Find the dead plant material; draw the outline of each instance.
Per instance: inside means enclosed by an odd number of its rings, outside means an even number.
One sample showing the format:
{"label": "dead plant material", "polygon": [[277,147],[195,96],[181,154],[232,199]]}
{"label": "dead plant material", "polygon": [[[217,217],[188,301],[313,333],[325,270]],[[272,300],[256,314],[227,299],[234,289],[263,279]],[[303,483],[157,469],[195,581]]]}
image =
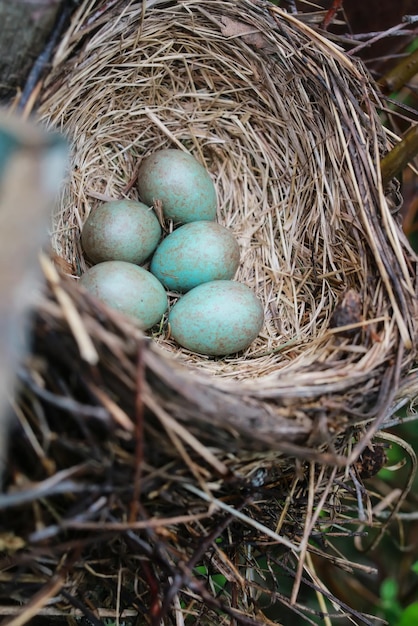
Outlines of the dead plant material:
{"label": "dead plant material", "polygon": [[[317,577],[312,556],[328,559],[336,568],[372,573],[369,567],[346,561],[333,544],[335,536],[356,536],[356,526],[377,524],[356,463],[373,450],[373,435],[390,420],[394,410],[418,393],[417,373],[411,369],[417,355],[416,259],[402,233],[389,189],[382,186],[379,161],[391,146],[377,116],[378,98],[363,66],[295,17],[263,2],[206,0],[177,2],[82,2],[56,54],[53,69],[44,86],[40,115],[48,125],[63,130],[72,143],[72,168],[53,222],[52,243],[55,261],[42,261],[48,284],[35,314],[33,354],[21,372],[22,392],[16,411],[20,436],[13,439],[8,493],[0,497],[2,521],[13,510],[13,530],[26,546],[2,559],[3,602],[17,586],[26,601],[65,573],[65,583],[55,598],[42,597],[66,615],[81,611],[96,624],[102,615],[136,613],[143,624],[269,624],[267,605],[277,605],[314,623],[299,590],[313,588],[328,622],[345,614],[354,624],[372,624],[371,620],[332,596]],[[264,303],[266,324],[260,336],[246,352],[221,359],[204,358],[179,349],[169,336],[165,321],[146,337],[132,321],[96,302],[79,288],[76,278],[86,269],[79,234],[89,213],[104,199],[137,198],[135,180],[140,159],[165,146],[190,151],[211,172],[219,196],[218,219],[238,238],[243,255],[237,278],[251,287]]]}

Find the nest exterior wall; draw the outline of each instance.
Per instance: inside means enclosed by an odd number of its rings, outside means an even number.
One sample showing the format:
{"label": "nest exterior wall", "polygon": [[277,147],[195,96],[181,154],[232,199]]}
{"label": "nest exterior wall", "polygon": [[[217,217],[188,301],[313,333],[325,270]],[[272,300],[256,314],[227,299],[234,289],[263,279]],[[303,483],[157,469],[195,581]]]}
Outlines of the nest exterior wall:
{"label": "nest exterior wall", "polygon": [[[87,21],[69,34],[56,55],[55,67],[45,88],[41,112],[44,120],[68,134],[74,147],[70,180],[55,219],[52,237],[54,250],[69,263],[70,272],[77,277],[87,267],[80,248],[80,230],[90,211],[102,200],[124,197],[137,198],[134,175],[141,158],[162,147],[177,147],[190,151],[211,172],[219,197],[218,220],[233,231],[243,251],[237,278],[252,287],[264,303],[266,324],[259,338],[244,354],[223,359],[205,359],[178,349],[163,330],[152,335],[164,352],[154,358],[165,365],[168,352],[173,356],[163,384],[179,393],[182,419],[188,403],[209,419],[220,413],[235,423],[238,415],[252,415],[261,431],[281,436],[283,423],[290,439],[305,440],[319,410],[325,413],[329,432],[345,429],[346,420],[370,418],[391,405],[401,374],[408,372],[415,357],[416,319],[416,262],[391,211],[379,178],[379,159],[388,146],[376,112],[378,102],[365,71],[336,48],[290,16],[265,3],[190,2],[180,3],[148,3],[146,10],[139,4],[129,2],[112,20],[84,37]],[[354,331],[340,334],[337,326],[354,324]],[[356,304],[351,309],[343,298],[352,293]],[[183,363],[193,368],[193,385],[190,389],[190,370],[181,368]]]}

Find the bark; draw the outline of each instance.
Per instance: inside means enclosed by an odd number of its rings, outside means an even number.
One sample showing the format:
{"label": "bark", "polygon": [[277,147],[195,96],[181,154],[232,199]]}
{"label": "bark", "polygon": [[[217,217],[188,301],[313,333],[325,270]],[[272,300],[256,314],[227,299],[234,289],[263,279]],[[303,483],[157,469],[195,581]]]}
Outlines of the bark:
{"label": "bark", "polygon": [[0,0],[0,99],[4,101],[11,98],[22,88],[35,60],[42,51],[49,37],[58,16],[59,11],[63,4],[63,0]]}

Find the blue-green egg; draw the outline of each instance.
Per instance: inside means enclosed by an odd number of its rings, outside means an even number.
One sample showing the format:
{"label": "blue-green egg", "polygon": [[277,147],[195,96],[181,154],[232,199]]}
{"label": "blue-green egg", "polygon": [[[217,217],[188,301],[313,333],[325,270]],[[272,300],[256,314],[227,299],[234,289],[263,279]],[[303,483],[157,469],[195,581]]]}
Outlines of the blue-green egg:
{"label": "blue-green egg", "polygon": [[200,220],[215,220],[217,207],[217,200],[215,187],[207,170],[189,153],[174,149],[166,149],[156,152],[143,160],[140,166],[138,174],[138,188],[140,197],[145,204],[152,205],[158,200],[162,203],[162,210],[165,217],[172,220],[176,223],[187,223]]}
{"label": "blue-green egg", "polygon": [[193,352],[214,356],[223,356],[244,350],[254,341],[262,329],[264,321],[264,314],[263,307],[260,301],[249,287],[239,282],[221,280],[206,283],[196,287],[180,298],[169,313],[170,332],[175,341],[183,347]]}
{"label": "blue-green egg", "polygon": [[91,212],[83,227],[81,241],[83,249],[87,257],[94,263],[112,260],[124,261],[139,264],[143,263],[154,251],[159,241],[161,234],[161,227],[155,214],[149,207],[142,203],[129,200],[120,200],[103,203]]}
{"label": "blue-green egg", "polygon": [[199,221],[183,225],[165,238],[157,248],[151,262],[150,270],[168,290],[185,292],[203,283],[216,280],[228,280],[234,277],[240,262],[240,251],[238,242],[229,230],[217,223],[205,221]]}
{"label": "blue-green egg", "polygon": [[109,306],[124,314],[135,318],[143,330],[149,329],[160,321],[168,307],[167,295],[164,288],[154,275],[143,268],[131,263],[120,261],[107,261],[93,266],[83,274],[79,283],[93,295]]}

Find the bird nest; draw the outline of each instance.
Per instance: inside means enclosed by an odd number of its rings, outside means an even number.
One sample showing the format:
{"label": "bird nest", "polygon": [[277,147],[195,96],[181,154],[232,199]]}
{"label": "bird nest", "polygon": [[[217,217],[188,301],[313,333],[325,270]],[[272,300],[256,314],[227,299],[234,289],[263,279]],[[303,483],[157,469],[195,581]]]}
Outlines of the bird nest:
{"label": "bird nest", "polygon": [[[416,260],[401,232],[392,187],[384,189],[378,163],[390,146],[377,114],[378,99],[363,67],[309,27],[267,2],[186,1],[182,2],[110,3],[106,11],[96,2],[82,3],[59,47],[42,93],[41,119],[68,135],[72,147],[70,175],[53,220],[51,256],[42,260],[48,286],[35,309],[33,351],[21,377],[22,389],[18,415],[25,435],[12,443],[21,482],[0,500],[6,511],[16,508],[10,552],[17,537],[19,550],[10,558],[21,593],[36,609],[64,614],[81,612],[96,624],[105,615],[140,616],[140,623],[215,624],[261,624],[279,605],[309,619],[315,609],[303,604],[307,588],[315,588],[321,613],[349,614],[354,623],[371,623],[331,595],[315,574],[314,559],[328,559],[334,567],[349,567],[332,548],[333,531],[352,533],[352,524],[371,522],[368,496],[360,488],[361,478],[379,469],[385,457],[373,437],[393,413],[418,387],[411,371],[417,353]],[[207,358],[182,350],[171,340],[166,322],[146,335],[134,323],[82,292],[76,280],[87,267],[80,244],[80,232],[88,214],[103,200],[138,197],[135,183],[141,158],[166,147],[188,151],[209,170],[218,194],[218,221],[233,232],[242,250],[237,279],[251,287],[263,303],[266,323],[257,340],[244,352],[223,358]],[[351,563],[350,567],[366,571],[367,566]]]}

